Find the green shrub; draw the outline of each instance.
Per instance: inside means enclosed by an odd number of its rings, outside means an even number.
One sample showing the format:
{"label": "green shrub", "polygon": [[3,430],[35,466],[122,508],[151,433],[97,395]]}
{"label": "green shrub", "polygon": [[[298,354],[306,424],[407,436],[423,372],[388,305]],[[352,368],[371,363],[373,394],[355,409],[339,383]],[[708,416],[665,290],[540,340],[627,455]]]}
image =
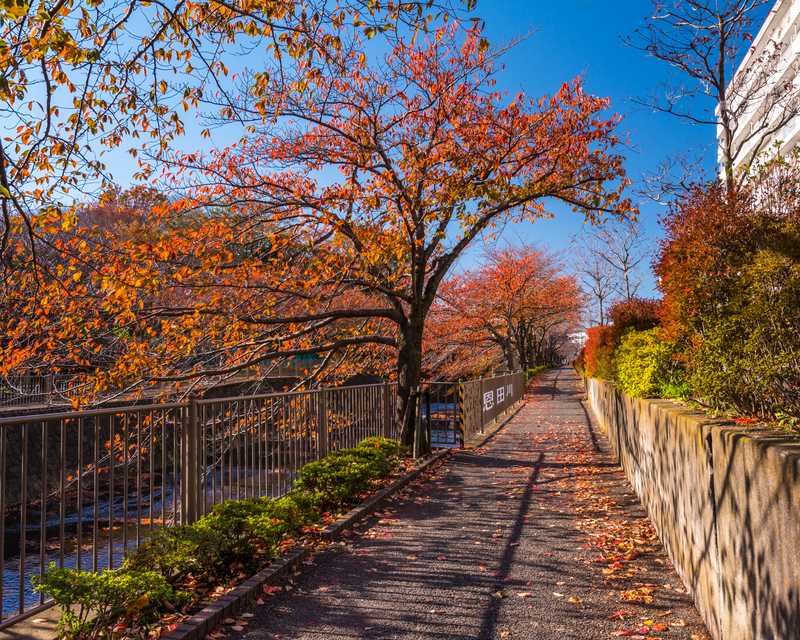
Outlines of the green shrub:
{"label": "green shrub", "polygon": [[247,522],[248,529],[254,538],[258,540],[260,544],[271,552],[286,538],[301,528],[320,519],[320,514],[314,508],[315,504],[301,491],[293,490],[284,497],[267,501],[267,508],[262,512],[248,517]]}
{"label": "green shrub", "polygon": [[152,570],[157,572],[173,585],[181,584],[189,575],[200,576],[207,572],[205,553],[201,550],[214,548],[218,540],[204,540],[206,532],[202,532],[189,525],[159,529],[146,540],[126,559],[125,566],[132,570]]}
{"label": "green shrub", "polygon": [[535,376],[552,368],[552,365],[536,365],[538,366],[531,367],[526,370],[526,375],[528,380],[532,379]]}
{"label": "green shrub", "polygon": [[199,534],[200,545],[198,551],[200,562],[204,568],[209,579],[213,581],[222,581],[243,572],[254,572],[271,556],[272,545],[255,538],[248,523],[249,519],[258,517],[267,512],[269,501],[261,498],[251,498],[244,500],[229,500],[215,506],[211,513],[202,517],[192,525],[193,531]]}
{"label": "green shrub", "polygon": [[251,523],[267,512],[268,500],[243,500],[226,502],[216,506],[212,513],[201,518],[195,524],[163,529],[155,533],[135,550],[126,561],[126,566],[136,570],[151,569],[156,570],[174,585],[180,584],[189,576],[206,584],[213,584],[223,582],[243,572],[255,571],[272,557],[275,545],[274,535],[264,540],[253,534]]}
{"label": "green shrub", "polygon": [[800,416],[800,313],[797,308],[800,297],[800,259],[778,252],[765,250],[755,253],[750,264],[739,271],[735,291],[717,311],[706,313],[703,334],[696,342],[691,361],[691,386],[711,405],[724,409],[732,409],[750,415],[783,415]]}
{"label": "green shrub", "polygon": [[674,347],[660,338],[659,329],[653,328],[645,331],[627,330],[622,336],[615,352],[616,381],[623,392],[635,397],[673,397],[685,395],[686,388],[676,370],[673,360]]}
{"label": "green shrub", "polygon": [[208,587],[227,582],[243,573],[254,573],[273,557],[279,545],[306,525],[320,520],[324,511],[337,509],[349,504],[391,471],[404,451],[397,442],[384,438],[367,438],[354,448],[333,452],[321,460],[307,464],[301,469],[294,488],[286,495],[278,499],[262,498],[228,501],[215,506],[211,512],[193,524],[158,530],[130,555],[121,569],[99,573],[51,567],[37,588],[49,595],[62,610],[61,624],[63,638],[111,637],[111,628],[119,622],[146,630],[147,625],[157,620],[160,612],[189,600],[189,596],[176,588],[188,582]]}
{"label": "green shrub", "polygon": [[800,150],[787,158],[778,156],[757,169],[734,193],[721,182],[695,186],[685,197],[676,200],[664,219],[666,235],[653,266],[664,298],[661,318],[666,334],[680,345],[693,394],[715,409],[765,418],[800,417],[800,202]]}
{"label": "green shrub", "polygon": [[397,440],[376,436],[366,438],[357,444],[356,449],[361,450],[369,450],[376,449],[380,451],[386,456],[390,458],[394,458],[407,454],[407,448],[401,446]]}
{"label": "green shrub", "polygon": [[150,626],[160,618],[160,612],[172,608],[186,600],[186,595],[173,590],[164,577],[155,571],[136,571],[124,568],[96,573],[56,567],[52,563],[47,573],[40,579],[34,577],[37,590],[45,593],[53,599],[62,612],[58,625],[59,638],[67,639],[90,638],[111,638],[114,634],[114,627],[121,623],[134,629],[139,637],[147,637]]}
{"label": "green shrub", "polygon": [[378,451],[347,449],[331,453],[321,460],[307,464],[301,469],[295,485],[296,490],[305,493],[323,510],[340,507],[349,503],[353,498],[369,489],[372,482],[385,475],[390,467],[390,461]]}

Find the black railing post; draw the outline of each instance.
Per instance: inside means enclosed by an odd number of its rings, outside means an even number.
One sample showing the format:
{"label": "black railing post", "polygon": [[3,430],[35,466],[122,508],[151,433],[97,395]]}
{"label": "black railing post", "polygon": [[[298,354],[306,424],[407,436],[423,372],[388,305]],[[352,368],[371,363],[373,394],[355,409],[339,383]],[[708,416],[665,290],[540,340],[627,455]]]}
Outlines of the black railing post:
{"label": "black railing post", "polygon": [[200,432],[198,416],[197,396],[193,393],[188,399],[182,436],[181,459],[181,492],[182,524],[191,524],[199,518],[199,464]]}
{"label": "black railing post", "polygon": [[421,413],[420,388],[418,386],[412,390],[411,397],[411,403],[414,413],[414,428],[413,449],[412,454],[414,458],[419,458],[421,455]]}
{"label": "black railing post", "polygon": [[426,418],[425,439],[423,445],[423,452],[428,455],[432,449],[432,424],[431,401],[431,392],[429,387],[425,393]]}
{"label": "black railing post", "polygon": [[480,415],[480,433],[483,434],[485,427],[485,411],[484,396],[485,388],[484,379],[482,376],[480,379],[480,391],[479,395]]}
{"label": "black railing post", "polygon": [[317,459],[322,459],[328,454],[330,441],[329,436],[328,421],[327,392],[327,388],[320,388],[317,393],[318,402],[317,405]]}
{"label": "black railing post", "polygon": [[383,387],[383,435],[387,438],[392,438],[392,419],[393,421],[391,402],[391,384],[387,382]]}

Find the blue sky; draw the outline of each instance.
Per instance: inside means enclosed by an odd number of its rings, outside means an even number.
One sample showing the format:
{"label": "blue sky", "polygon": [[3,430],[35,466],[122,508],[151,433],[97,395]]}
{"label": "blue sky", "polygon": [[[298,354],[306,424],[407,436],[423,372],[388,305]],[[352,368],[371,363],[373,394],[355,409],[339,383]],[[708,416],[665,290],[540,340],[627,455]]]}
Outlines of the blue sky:
{"label": "blue sky", "polygon": [[[713,174],[715,152],[714,129],[694,126],[667,115],[653,112],[635,103],[633,98],[651,95],[668,82],[682,79],[673,76],[667,66],[624,44],[622,38],[642,25],[651,8],[651,0],[562,0],[556,3],[537,0],[479,0],[476,14],[485,21],[485,34],[494,45],[500,46],[517,37],[533,34],[505,56],[505,68],[498,76],[499,86],[512,94],[522,91],[533,96],[553,93],[566,81],[581,75],[587,91],[611,98],[613,110],[624,117],[619,131],[628,143],[626,150],[628,174],[635,184],[640,184],[644,175],[652,174],[665,159],[686,153],[703,158],[704,170]],[[534,244],[560,253],[565,263],[570,263],[572,240],[585,229],[582,217],[557,205],[555,219],[509,226],[501,234],[501,242]],[[663,206],[646,199],[637,199],[641,212],[641,227],[650,247],[654,248],[661,233],[658,218],[664,211]],[[128,155],[113,151],[108,159],[116,179],[124,185],[135,167]],[[199,126],[187,120],[188,135],[178,143],[179,148],[196,145]],[[470,268],[482,252],[479,245],[472,248],[460,263],[459,268]],[[642,295],[655,295],[654,280],[646,267]],[[216,135],[226,139],[229,134],[218,131]],[[216,144],[231,142],[217,139]]]}
{"label": "blue sky", "polygon": [[[484,1],[478,3],[478,13],[486,22],[486,34],[493,43],[498,44],[531,31],[533,35],[510,52],[506,58],[506,70],[500,77],[502,85],[511,92],[520,90],[533,95],[555,91],[565,80],[581,75],[589,92],[611,98],[613,110],[623,115],[621,131],[629,142],[626,167],[631,178],[638,184],[647,173],[653,173],[666,158],[687,152],[703,157],[705,169],[713,171],[715,149],[713,128],[692,126],[667,115],[656,113],[634,103],[633,98],[653,95],[665,81],[675,80],[667,66],[624,44],[621,37],[631,34],[641,24],[651,8],[650,0],[618,0],[611,2],[580,0],[545,2],[534,0]],[[584,229],[581,217],[567,210],[560,209],[555,219],[508,227],[502,237],[510,242],[528,242],[564,252],[564,261],[569,262],[571,240]],[[647,199],[637,200],[641,208],[642,229],[652,248],[661,232],[658,220],[664,207]],[[656,291],[648,268],[642,293],[651,295]]]}

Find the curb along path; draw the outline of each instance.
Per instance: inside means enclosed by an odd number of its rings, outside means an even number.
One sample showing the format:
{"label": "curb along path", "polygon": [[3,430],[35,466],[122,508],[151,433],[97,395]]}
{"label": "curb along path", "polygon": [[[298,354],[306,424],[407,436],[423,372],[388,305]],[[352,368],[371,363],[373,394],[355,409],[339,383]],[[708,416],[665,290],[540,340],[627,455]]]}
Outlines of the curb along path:
{"label": "curb along path", "polygon": [[578,377],[566,368],[537,378],[522,409],[480,449],[460,452],[427,476],[427,481],[415,484],[339,543],[334,543],[306,563],[287,591],[272,589],[255,612],[221,627],[212,636],[254,640],[391,639],[589,639],[621,637],[707,639],[700,619],[619,469],[614,464],[601,434],[592,426],[583,407]]}

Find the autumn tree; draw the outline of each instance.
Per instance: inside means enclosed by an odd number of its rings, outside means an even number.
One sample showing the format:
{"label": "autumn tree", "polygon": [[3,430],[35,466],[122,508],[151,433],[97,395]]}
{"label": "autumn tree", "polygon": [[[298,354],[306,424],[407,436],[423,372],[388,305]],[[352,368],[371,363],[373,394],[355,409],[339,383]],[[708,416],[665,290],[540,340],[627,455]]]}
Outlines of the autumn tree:
{"label": "autumn tree", "polygon": [[[632,205],[621,195],[626,181],[614,131],[620,118],[607,112],[608,100],[586,94],[578,80],[564,84],[551,96],[506,98],[493,87],[497,61],[479,32],[449,24],[430,37],[400,38],[380,61],[369,59],[359,41],[334,56],[283,68],[280,82],[273,72],[249,79],[260,84],[234,111],[253,132],[238,143],[209,157],[193,154],[173,158],[177,177],[189,190],[186,195],[153,215],[181,223],[159,227],[176,231],[120,250],[98,265],[78,243],[69,287],[71,296],[89,280],[100,283],[96,305],[114,311],[120,334],[114,363],[104,375],[177,381],[241,370],[279,358],[308,353],[324,354],[326,362],[356,348],[394,358],[400,399],[398,420],[408,441],[413,415],[412,391],[420,382],[424,326],[440,286],[454,263],[481,234],[506,221],[535,220],[545,214],[548,200],[564,201],[590,220],[629,213]],[[24,352],[42,352],[52,327],[41,321],[38,341]],[[56,300],[64,318],[69,297]],[[85,303],[77,315],[87,315]]]}
{"label": "autumn tree", "polygon": [[[775,134],[800,113],[800,90],[794,77],[796,70],[793,65],[784,65],[787,53],[780,42],[769,40],[757,49],[752,47],[754,19],[763,14],[773,0],[653,0],[653,10],[644,25],[627,39],[628,43],[677,70],[689,82],[665,88],[662,95],[640,101],[650,108],[676,117],[692,124],[713,127],[719,138],[718,155],[727,190],[735,191],[747,176],[753,164]],[[737,66],[745,56],[749,62],[737,71]],[[743,169],[738,173],[733,169],[738,166]]]}
{"label": "autumn tree", "polygon": [[570,331],[576,327],[582,312],[584,297],[574,276],[567,274],[556,258],[544,251],[529,247],[487,250],[485,262],[480,268],[449,278],[443,283],[431,312],[425,338],[427,365],[437,372],[452,376],[481,373],[498,364],[512,371],[556,361]]}
{"label": "autumn tree", "polygon": [[70,224],[76,203],[108,185],[111,180],[103,153],[126,144],[143,160],[140,167],[144,175],[159,167],[159,156],[185,131],[185,112],[199,109],[210,100],[229,106],[236,102],[238,85],[231,81],[230,66],[239,64],[244,55],[274,59],[310,59],[338,49],[352,29],[369,35],[393,32],[400,24],[424,28],[428,19],[443,12],[471,9],[474,1],[456,2],[357,0],[202,0],[198,2],[145,2],[138,0],[10,0],[0,3],[0,192],[0,253],[7,269],[35,256],[38,245],[48,243],[43,230],[53,222]]}

